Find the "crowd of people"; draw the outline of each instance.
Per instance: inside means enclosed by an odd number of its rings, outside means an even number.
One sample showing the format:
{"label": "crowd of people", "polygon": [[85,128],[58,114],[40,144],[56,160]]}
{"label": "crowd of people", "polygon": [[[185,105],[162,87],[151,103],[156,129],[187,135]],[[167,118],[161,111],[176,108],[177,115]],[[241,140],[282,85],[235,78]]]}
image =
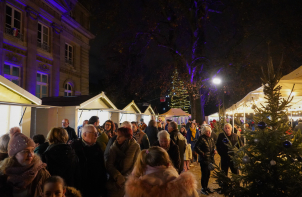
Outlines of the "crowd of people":
{"label": "crowd of people", "polygon": [[211,171],[209,165],[214,164],[214,155],[218,152],[221,157],[221,168],[227,173],[229,167],[234,174],[239,173],[234,167],[228,153],[227,143],[241,147],[241,141],[236,134],[232,132],[232,125],[226,124],[224,128],[225,132],[219,134],[217,139],[210,125],[204,124],[199,127],[194,121],[190,120],[186,125],[181,125],[179,131],[177,123],[171,120],[167,120],[166,124],[152,120],[146,125],[142,119],[138,122],[124,122],[119,126],[109,119],[101,126],[98,116],[93,116],[88,120],[83,121],[83,125],[77,129],[77,135],[74,129],[70,127],[68,119],[62,120],[62,127],[51,128],[46,137],[40,134],[34,135],[32,139],[22,134],[20,128],[16,127],[10,129],[9,133],[0,137],[0,193],[2,197],[21,196],[46,197],[50,196],[99,197],[108,197],[173,196],[183,196],[194,197],[198,196],[196,179],[190,171],[190,167],[194,161],[200,164],[202,175],[201,183],[202,187],[202,193],[206,195],[213,192],[208,186]]}

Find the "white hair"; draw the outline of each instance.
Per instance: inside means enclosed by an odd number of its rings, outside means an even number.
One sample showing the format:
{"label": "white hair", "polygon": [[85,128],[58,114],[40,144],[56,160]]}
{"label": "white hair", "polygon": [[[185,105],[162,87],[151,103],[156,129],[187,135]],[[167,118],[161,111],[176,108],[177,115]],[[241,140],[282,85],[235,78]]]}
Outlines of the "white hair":
{"label": "white hair", "polygon": [[226,126],[230,126],[232,129],[232,125],[230,123],[226,123],[224,126],[225,129]]}
{"label": "white hair", "polygon": [[121,127],[126,127],[131,129],[132,127],[131,123],[128,121],[124,121],[121,125]]}
{"label": "white hair", "polygon": [[204,126],[202,126],[201,131],[201,135],[203,135],[206,131],[210,131],[211,134],[212,132],[212,130],[210,126],[206,125]]}
{"label": "white hair", "polygon": [[170,140],[170,134],[165,130],[160,130],[162,131],[158,132],[157,136],[159,141],[161,138],[164,138],[168,140],[169,142]]}
{"label": "white hair", "polygon": [[82,134],[81,135],[83,139],[84,132],[85,133],[90,130],[94,130],[97,134],[97,131],[94,125],[92,124],[86,124],[82,129]]}

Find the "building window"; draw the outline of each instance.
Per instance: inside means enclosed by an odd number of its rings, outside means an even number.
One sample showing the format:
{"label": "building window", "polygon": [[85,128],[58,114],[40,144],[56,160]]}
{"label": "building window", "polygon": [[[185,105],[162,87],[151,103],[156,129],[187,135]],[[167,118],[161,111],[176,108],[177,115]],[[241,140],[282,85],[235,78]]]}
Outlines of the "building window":
{"label": "building window", "polygon": [[4,77],[16,84],[20,86],[20,67],[7,64],[4,64]]}
{"label": "building window", "polygon": [[23,41],[23,36],[21,33],[21,12],[13,7],[9,5],[6,5],[6,10],[5,27],[5,33],[13,36],[18,38]]}
{"label": "building window", "polygon": [[48,75],[40,73],[37,73],[37,78],[36,91],[36,95],[38,98],[47,97],[48,95]]}
{"label": "building window", "polygon": [[72,85],[70,83],[66,83],[65,85],[64,96],[72,96],[72,91],[73,93],[72,89],[73,91]]}
{"label": "building window", "polygon": [[69,45],[70,44],[65,43],[65,62],[72,65],[73,63],[73,46]]}
{"label": "building window", "polygon": [[46,51],[48,52],[50,51],[49,48],[49,28],[39,23],[38,24],[38,38],[37,43],[39,48],[41,48]]}

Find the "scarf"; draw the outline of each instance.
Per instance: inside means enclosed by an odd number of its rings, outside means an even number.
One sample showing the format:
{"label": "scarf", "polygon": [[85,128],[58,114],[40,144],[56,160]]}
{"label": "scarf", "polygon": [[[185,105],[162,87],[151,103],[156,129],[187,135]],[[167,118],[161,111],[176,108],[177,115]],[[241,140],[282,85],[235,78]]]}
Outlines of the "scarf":
{"label": "scarf", "polygon": [[7,167],[5,171],[5,173],[8,177],[7,178],[7,182],[9,182],[13,184],[13,186],[19,189],[24,189],[29,185],[30,185],[35,178],[39,171],[41,169],[46,167],[46,164],[42,162],[40,158],[36,156],[35,155],[31,163],[27,166],[15,166]]}
{"label": "scarf", "polygon": [[196,132],[196,128],[194,129],[190,128],[191,134],[191,141],[194,141],[195,139]]}

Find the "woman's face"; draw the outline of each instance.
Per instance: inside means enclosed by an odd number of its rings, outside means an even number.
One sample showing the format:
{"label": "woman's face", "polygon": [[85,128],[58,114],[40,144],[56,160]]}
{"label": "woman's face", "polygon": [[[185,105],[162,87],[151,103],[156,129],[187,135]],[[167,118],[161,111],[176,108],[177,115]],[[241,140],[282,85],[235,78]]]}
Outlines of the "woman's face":
{"label": "woman's face", "polygon": [[111,128],[111,123],[110,122],[106,122],[105,125],[105,130],[109,131]]}
{"label": "woman's face", "polygon": [[65,194],[66,190],[64,189],[63,188],[62,184],[57,182],[58,183],[48,183],[44,185],[44,193],[43,191],[44,197],[65,197]]}
{"label": "woman's face", "polygon": [[181,132],[185,132],[185,128],[183,127],[181,127]]}
{"label": "woman's face", "polygon": [[192,130],[193,129],[195,129],[195,124],[193,122],[191,125]]}
{"label": "woman's face", "polygon": [[117,132],[117,139],[116,139],[118,143],[119,144],[123,144],[123,142],[127,139],[121,132]]}
{"label": "woman's face", "polygon": [[26,166],[30,164],[31,164],[32,161],[34,156],[34,147],[30,147],[26,148],[16,154],[15,157],[18,162],[21,166]]}

